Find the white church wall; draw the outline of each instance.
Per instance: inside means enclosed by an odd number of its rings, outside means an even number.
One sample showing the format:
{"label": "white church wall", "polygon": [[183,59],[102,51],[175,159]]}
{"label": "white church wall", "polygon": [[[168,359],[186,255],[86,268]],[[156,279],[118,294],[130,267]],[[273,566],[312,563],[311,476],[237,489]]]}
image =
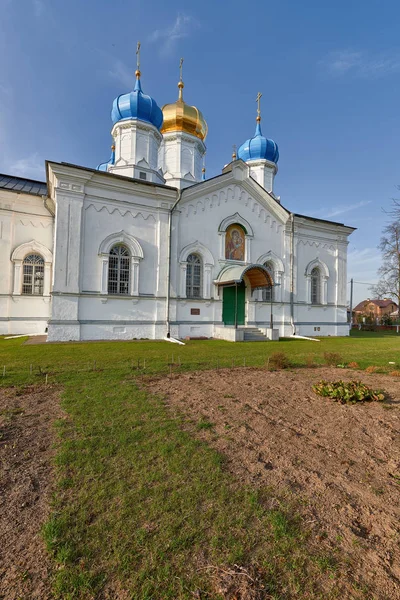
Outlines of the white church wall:
{"label": "white church wall", "polygon": [[157,286],[156,278],[158,253],[157,242],[157,223],[158,217],[145,209],[136,207],[123,206],[103,201],[99,202],[90,198],[85,200],[84,213],[84,230],[83,241],[84,247],[82,268],[81,287],[82,291],[101,292],[101,278],[102,260],[99,254],[99,248],[102,241],[109,235],[123,231],[137,239],[143,249],[144,257],[139,263],[139,294],[156,294]]}
{"label": "white church wall", "polygon": [[[225,231],[219,231],[220,224],[228,217],[232,217],[232,222],[247,223],[248,234],[246,238],[246,259],[242,264],[251,264],[257,262],[259,258],[270,252],[284,262],[284,249],[283,222],[275,215],[239,185],[232,182],[221,188],[188,200],[184,199],[178,206],[179,213],[178,240],[178,245],[174,268],[172,273],[175,291],[177,296],[184,295],[185,282],[180,280],[184,275],[184,271],[179,268],[179,255],[182,249],[198,241],[212,254],[214,265],[211,269],[211,282],[216,278],[223,267],[233,263],[225,258]],[[211,283],[211,298],[218,297],[218,291],[215,285]],[[202,255],[203,263],[208,259]],[[284,277],[282,283],[285,288]]]}
{"label": "white church wall", "polygon": [[[17,193],[0,189],[0,334],[44,333],[50,316],[50,297],[49,293],[51,273],[51,264],[45,270],[45,288],[46,296],[22,295],[22,260],[31,250],[42,255],[33,245],[29,245],[30,242],[36,243],[39,248],[43,247],[51,252],[53,244],[53,218],[45,207],[41,197],[29,194]],[[15,263],[11,259],[13,252],[20,246],[28,244],[22,248],[22,254]],[[17,276],[19,281],[14,281]]]}
{"label": "white church wall", "polygon": [[[296,332],[301,335],[314,336],[348,335],[346,300],[347,246],[346,232],[343,231],[343,227],[323,222],[311,221],[310,225],[306,222],[299,225],[296,236],[296,278],[297,284],[295,292],[296,310]],[[311,305],[310,284],[310,277],[307,277],[313,266],[317,266],[320,272],[321,280],[321,305]]]}
{"label": "white church wall", "polygon": [[[175,318],[183,334],[190,335],[193,326],[199,335],[207,335],[210,329],[210,322],[222,322],[222,303],[215,285],[211,285],[211,299],[215,300],[212,304],[205,298],[199,302],[200,315],[189,314],[187,306],[195,300],[185,301],[185,266],[179,265],[179,255],[185,247],[198,246],[204,262],[208,260],[201,246],[212,254],[214,266],[210,267],[212,281],[216,278],[221,268],[231,263],[224,256],[224,242],[218,227],[227,217],[237,215],[237,222],[247,223],[250,234],[246,240],[247,250],[245,264],[268,261],[274,263],[274,279],[281,284],[274,289],[273,315],[274,327],[278,327],[281,335],[291,335],[293,331],[290,307],[290,273],[291,227],[288,213],[285,226],[281,207],[267,206],[239,184],[228,182],[224,185],[201,195],[197,193],[190,198],[192,190],[184,193],[183,199],[178,206],[179,216],[174,235],[176,239],[173,256],[178,256],[178,260],[173,261],[172,272],[172,283],[174,294],[182,299],[177,302]],[[343,226],[295,217],[294,268],[294,320],[297,334],[308,335],[346,335],[345,283],[346,279],[346,236],[352,230],[343,231]],[[251,326],[269,326],[271,314],[270,303],[261,301],[256,293],[246,304],[246,323]],[[321,268],[323,296],[322,306],[311,306],[310,281],[306,274],[307,265],[316,260],[326,266],[329,278]],[[205,273],[203,269],[203,295],[205,295]],[[215,310],[216,305],[220,307],[218,317]]]}
{"label": "white church wall", "polygon": [[[166,307],[168,255],[168,232],[169,210],[176,198],[176,190],[143,185],[119,178],[105,178],[86,173],[87,180],[83,182],[74,198],[66,190],[80,187],[79,179],[85,175],[69,167],[54,165],[55,170],[61,170],[60,174],[53,173],[57,213],[60,220],[60,235],[56,243],[60,267],[57,263],[54,293],[54,308],[48,339],[122,339],[163,337],[166,333]],[[103,280],[105,263],[114,239],[130,246],[133,242],[131,288],[129,296],[109,295]],[[80,202],[80,212],[75,212],[76,228],[72,233],[68,217],[71,213],[71,203],[76,204]],[[62,286],[72,277],[78,278],[79,286],[72,294]],[[74,265],[70,265],[72,249],[67,241],[72,237],[75,247]],[[107,246],[106,255],[102,247]],[[68,293],[69,302],[65,302]]]}

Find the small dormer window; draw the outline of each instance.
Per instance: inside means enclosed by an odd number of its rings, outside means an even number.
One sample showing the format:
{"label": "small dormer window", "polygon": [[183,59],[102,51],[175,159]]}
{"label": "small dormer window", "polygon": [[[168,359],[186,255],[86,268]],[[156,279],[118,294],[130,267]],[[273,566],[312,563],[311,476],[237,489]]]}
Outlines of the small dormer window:
{"label": "small dormer window", "polygon": [[144,172],[139,172],[139,178],[142,180],[147,180],[147,174]]}

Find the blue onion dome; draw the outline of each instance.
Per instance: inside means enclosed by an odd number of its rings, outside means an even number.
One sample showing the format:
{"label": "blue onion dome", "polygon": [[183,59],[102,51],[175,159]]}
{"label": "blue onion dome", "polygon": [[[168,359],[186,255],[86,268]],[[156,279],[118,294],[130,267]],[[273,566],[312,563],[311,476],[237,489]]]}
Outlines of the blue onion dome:
{"label": "blue onion dome", "polygon": [[259,92],[256,99],[258,104],[256,122],[256,128],[254,136],[243,143],[238,149],[237,158],[242,159],[244,162],[256,160],[267,160],[277,164],[279,158],[279,152],[277,144],[272,140],[267,138],[262,135],[260,123],[261,121],[260,100],[263,95]]}
{"label": "blue onion dome", "polygon": [[96,170],[108,172],[108,166],[116,164],[115,163],[115,147],[113,144],[111,147],[111,155],[109,161],[99,164],[96,168]]}
{"label": "blue onion dome", "polygon": [[133,119],[153,124],[159,131],[163,123],[163,114],[161,110],[154,99],[142,92],[140,77],[140,69],[135,72],[136,78],[136,83],[133,91],[119,96],[114,100],[111,114],[111,118],[114,126],[118,122],[125,119]]}

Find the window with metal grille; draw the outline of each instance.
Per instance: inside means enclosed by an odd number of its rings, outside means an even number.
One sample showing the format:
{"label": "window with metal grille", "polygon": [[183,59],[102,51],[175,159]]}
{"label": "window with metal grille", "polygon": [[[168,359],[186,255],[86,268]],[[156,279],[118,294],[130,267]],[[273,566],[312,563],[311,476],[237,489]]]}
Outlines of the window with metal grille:
{"label": "window with metal grille", "polygon": [[127,247],[121,244],[117,244],[112,247],[109,254],[108,279],[108,294],[120,294],[127,295],[129,294],[130,274],[130,267],[131,259],[129,251]]}
{"label": "window with metal grille", "polygon": [[320,271],[318,267],[314,267],[311,272],[311,304],[321,304],[321,282]]}
{"label": "window with metal grille", "polygon": [[[273,288],[271,285],[270,287],[264,288],[262,290],[262,301],[267,302],[273,302],[274,300]],[[273,264],[269,262],[265,262],[264,265],[272,279],[273,281],[273,272],[274,274]]]}
{"label": "window with metal grille", "polygon": [[28,254],[23,261],[23,271],[22,294],[31,295],[43,295],[44,277],[44,260],[40,255],[34,254]]}
{"label": "window with metal grille", "polygon": [[200,298],[202,294],[202,264],[201,257],[196,254],[190,254],[187,259],[186,282],[186,297],[191,298]]}

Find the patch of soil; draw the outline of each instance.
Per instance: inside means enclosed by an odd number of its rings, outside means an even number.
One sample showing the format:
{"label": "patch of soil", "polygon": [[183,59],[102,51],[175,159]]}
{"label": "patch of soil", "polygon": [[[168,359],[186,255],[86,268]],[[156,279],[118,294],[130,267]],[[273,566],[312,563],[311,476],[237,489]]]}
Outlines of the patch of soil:
{"label": "patch of soil", "polygon": [[[393,377],[335,368],[285,370],[272,372],[249,368],[190,373],[148,380],[144,383],[149,392],[163,396],[171,412],[189,417],[185,427],[226,456],[228,469],[240,480],[258,486],[271,486],[284,495],[288,490],[298,498],[305,525],[311,528],[313,543],[321,547],[336,548],[347,598],[357,598],[357,587],[365,598],[400,600],[400,384]],[[391,396],[387,402],[344,405],[316,395],[310,386],[321,379],[332,380],[361,380],[376,389],[383,389]],[[195,425],[206,422],[212,423],[211,429]],[[346,565],[346,556],[351,562]]]}
{"label": "patch of soil", "polygon": [[32,386],[21,389],[0,389],[0,598],[6,600],[29,600],[33,599],[48,600],[52,598],[49,579],[51,564],[45,549],[40,530],[49,513],[49,505],[53,479],[54,433],[52,425],[55,419],[63,415],[60,407],[58,390],[49,386],[44,387]]}

